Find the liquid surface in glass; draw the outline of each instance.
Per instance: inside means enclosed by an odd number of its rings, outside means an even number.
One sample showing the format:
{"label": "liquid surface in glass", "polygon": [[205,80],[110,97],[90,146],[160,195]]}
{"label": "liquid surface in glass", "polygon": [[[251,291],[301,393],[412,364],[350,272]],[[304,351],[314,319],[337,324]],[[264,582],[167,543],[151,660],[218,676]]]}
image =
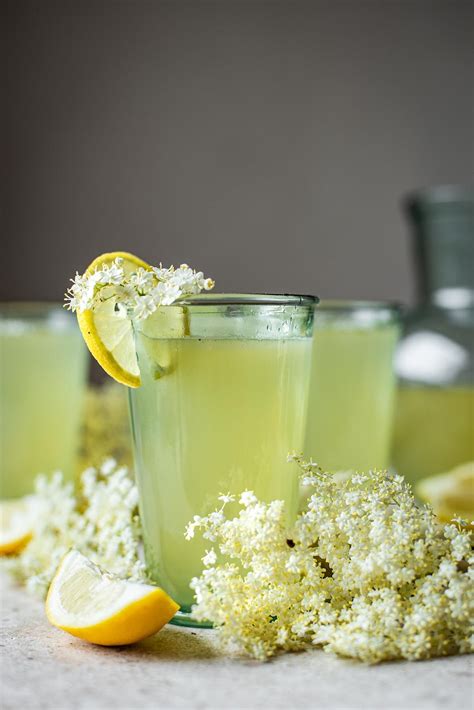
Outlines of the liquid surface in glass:
{"label": "liquid surface in glass", "polygon": [[202,572],[201,558],[212,543],[197,537],[187,542],[184,535],[186,525],[196,515],[205,515],[219,506],[218,495],[222,493],[239,493],[249,488],[262,500],[285,499],[291,513],[297,512],[298,486],[296,465],[287,463],[288,452],[302,449],[304,431],[311,348],[311,338],[274,337],[263,339],[252,338],[204,337],[152,338],[137,332],[136,341],[142,381],[141,387],[130,391],[133,436],[147,560],[150,575],[187,611],[192,603],[193,594],[189,587],[190,579]]}
{"label": "liquid surface in glass", "polygon": [[305,446],[305,455],[312,458],[324,469],[329,471],[364,470],[389,467],[389,460],[394,391],[393,354],[398,335],[398,327],[396,323],[367,328],[335,323],[322,323],[315,318],[314,339],[307,432]]}
{"label": "liquid surface in glass", "polygon": [[12,498],[32,493],[34,477],[39,473],[48,473],[61,470],[67,480],[74,476],[81,413],[83,389],[87,359],[86,350],[74,317],[53,308],[49,318],[40,314],[37,307],[33,318],[21,317],[21,310],[15,318],[9,311],[7,318],[3,313],[0,322],[0,434],[1,465],[0,470],[0,498]]}

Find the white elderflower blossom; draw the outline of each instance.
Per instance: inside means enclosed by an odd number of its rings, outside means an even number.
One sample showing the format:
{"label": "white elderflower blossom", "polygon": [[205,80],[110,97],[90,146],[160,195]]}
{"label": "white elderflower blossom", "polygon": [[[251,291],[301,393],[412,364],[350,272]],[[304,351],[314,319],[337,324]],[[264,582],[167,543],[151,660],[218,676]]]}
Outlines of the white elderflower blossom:
{"label": "white elderflower blossom", "polygon": [[216,552],[212,549],[209,551],[206,550],[206,554],[203,556],[202,560],[205,566],[211,566],[215,564],[217,560]]}
{"label": "white elderflower blossom", "polygon": [[118,467],[115,461],[109,458],[98,469],[90,467],[82,473],[80,492],[76,497],[71,483],[64,483],[59,472],[50,477],[40,476],[36,480],[35,503],[35,520],[32,540],[19,555],[6,561],[7,568],[33,592],[44,596],[63,556],[73,547],[110,572],[123,578],[145,580],[145,567],[139,556],[139,548],[141,544],[141,529],[138,514],[138,493],[126,467]]}
{"label": "white elderflower blossom", "polygon": [[133,315],[136,320],[141,320],[145,319],[154,312],[157,308],[157,301],[154,295],[150,294],[144,294],[137,298],[135,305],[133,309]]}
{"label": "white elderflower blossom", "polygon": [[413,660],[474,650],[472,638],[474,603],[472,531],[461,522],[441,526],[430,509],[418,506],[409,487],[401,477],[378,471],[339,478],[323,473],[316,464],[292,457],[299,464],[306,484],[311,486],[313,493],[291,529],[287,529],[285,507],[282,501],[262,504],[251,491],[244,491],[238,499],[241,507],[236,517],[225,517],[225,507],[231,496],[221,495],[222,507],[207,517],[196,516],[188,528],[188,538],[200,530],[204,537],[215,541],[215,548],[204,556],[206,568],[191,584],[197,599],[192,613],[197,620],[211,620],[218,630],[222,642],[227,649],[263,660],[279,651],[303,649],[310,644],[322,646],[328,651],[373,663],[384,660],[402,658]]}
{"label": "white elderflower blossom", "polygon": [[239,500],[240,504],[241,504],[247,507],[257,502],[257,498],[252,491],[245,490],[241,495]]}
{"label": "white elderflower blossom", "polygon": [[152,271],[148,271],[141,267],[138,267],[137,271],[132,274],[129,278],[129,284],[139,291],[139,292],[144,294],[148,292],[154,285],[155,281],[154,276]]}
{"label": "white elderflower blossom", "polygon": [[204,277],[203,273],[195,271],[183,263],[177,270],[172,266],[168,269],[163,267],[146,269],[139,267],[132,273],[128,273],[123,267],[123,259],[118,256],[110,266],[106,264],[87,275],[76,274],[65,296],[68,310],[83,312],[90,309],[94,310],[101,302],[112,300],[126,311],[130,311],[137,320],[144,320],[160,306],[170,305],[176,301],[190,295],[198,294],[203,290],[211,290],[214,286],[214,280]]}

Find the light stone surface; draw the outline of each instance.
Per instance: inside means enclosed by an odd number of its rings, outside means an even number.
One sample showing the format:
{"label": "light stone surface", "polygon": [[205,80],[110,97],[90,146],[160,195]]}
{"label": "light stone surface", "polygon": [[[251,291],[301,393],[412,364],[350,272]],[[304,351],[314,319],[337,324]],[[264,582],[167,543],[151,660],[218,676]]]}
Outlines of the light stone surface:
{"label": "light stone surface", "polygon": [[373,667],[333,657],[319,650],[298,654],[287,654],[264,664],[222,656],[216,648],[214,631],[194,630],[168,626],[157,635],[133,647],[108,649],[89,645],[50,626],[45,618],[42,604],[1,576],[1,626],[0,705],[1,709],[50,710],[143,710],[175,708],[203,710],[316,708],[323,710],[459,709],[470,707],[472,702],[472,657],[455,657],[415,663],[388,663]]}

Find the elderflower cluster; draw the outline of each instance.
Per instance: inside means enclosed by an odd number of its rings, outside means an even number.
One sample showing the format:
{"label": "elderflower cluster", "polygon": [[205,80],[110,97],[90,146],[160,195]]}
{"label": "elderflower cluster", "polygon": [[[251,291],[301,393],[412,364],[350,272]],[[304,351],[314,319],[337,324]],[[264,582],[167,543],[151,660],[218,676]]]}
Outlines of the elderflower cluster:
{"label": "elderflower cluster", "polygon": [[105,460],[99,469],[89,468],[82,473],[79,495],[74,495],[73,483],[64,483],[59,472],[48,479],[44,476],[37,477],[34,504],[34,523],[32,540],[19,555],[6,561],[8,570],[32,592],[44,596],[63,556],[72,548],[77,549],[94,562],[113,574],[134,580],[145,580],[145,566],[138,556],[141,542],[141,531],[138,513],[138,495],[136,487],[125,467],[118,467],[115,461],[110,458]]}
{"label": "elderflower cluster", "polygon": [[66,294],[67,309],[74,311],[94,310],[98,304],[111,300],[131,314],[134,319],[141,320],[146,318],[162,305],[170,305],[179,299],[214,288],[214,281],[184,264],[177,268],[150,267],[150,270],[139,267],[131,273],[124,268],[122,257],[117,257],[110,266],[106,264],[90,273],[81,275],[77,272]]}
{"label": "elderflower cluster", "polygon": [[248,490],[238,499],[241,507],[237,517],[226,517],[225,507],[234,500],[232,496],[221,496],[222,506],[208,517],[197,517],[187,526],[186,537],[191,538],[198,529],[212,544],[203,559],[205,570],[191,584],[197,598],[192,615],[199,620],[212,620],[226,649],[263,660],[277,652],[302,649],[311,644],[322,646],[328,651],[371,663],[400,658],[413,660],[474,650],[472,621],[474,609],[474,562],[470,529],[461,521],[441,527],[430,508],[418,506],[408,485],[402,477],[379,471],[355,475],[345,480],[338,480],[320,470],[315,464],[293,457],[303,470],[303,483],[314,490],[291,530],[286,527],[285,507],[283,501],[261,502]]}

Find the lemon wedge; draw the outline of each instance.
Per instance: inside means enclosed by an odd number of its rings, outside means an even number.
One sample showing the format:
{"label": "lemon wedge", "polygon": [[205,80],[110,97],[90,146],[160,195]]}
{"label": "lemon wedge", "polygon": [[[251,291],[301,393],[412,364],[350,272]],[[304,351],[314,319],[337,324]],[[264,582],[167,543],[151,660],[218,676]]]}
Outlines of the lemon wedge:
{"label": "lemon wedge", "polygon": [[416,487],[416,493],[423,500],[431,505],[434,511],[443,522],[449,522],[453,517],[458,516],[469,521],[474,521],[474,461],[459,466],[448,472],[427,477],[419,481]]}
{"label": "lemon wedge", "polygon": [[0,555],[5,555],[17,553],[21,551],[31,539],[33,532],[34,510],[33,508],[34,502],[33,496],[26,496],[26,497],[14,500],[4,500],[0,501]]}
{"label": "lemon wedge", "polygon": [[105,572],[78,551],[71,550],[63,559],[51,583],[46,601],[46,615],[51,624],[73,635],[91,643],[108,646],[132,644],[158,632],[175,614],[180,607],[163,590],[155,586],[123,580]]}
{"label": "lemon wedge", "polygon": [[[130,387],[138,387],[140,383],[140,375],[135,348],[131,321],[124,312],[115,309],[115,300],[111,299],[100,304],[93,310],[87,310],[77,313],[78,324],[87,346],[93,356],[107,373],[117,381]],[[140,267],[147,269],[151,268],[148,264],[132,254],[124,252],[112,252],[100,255],[87,268],[85,274],[90,274],[106,265],[110,266],[116,258],[121,258],[124,270],[129,273],[135,271]]]}

